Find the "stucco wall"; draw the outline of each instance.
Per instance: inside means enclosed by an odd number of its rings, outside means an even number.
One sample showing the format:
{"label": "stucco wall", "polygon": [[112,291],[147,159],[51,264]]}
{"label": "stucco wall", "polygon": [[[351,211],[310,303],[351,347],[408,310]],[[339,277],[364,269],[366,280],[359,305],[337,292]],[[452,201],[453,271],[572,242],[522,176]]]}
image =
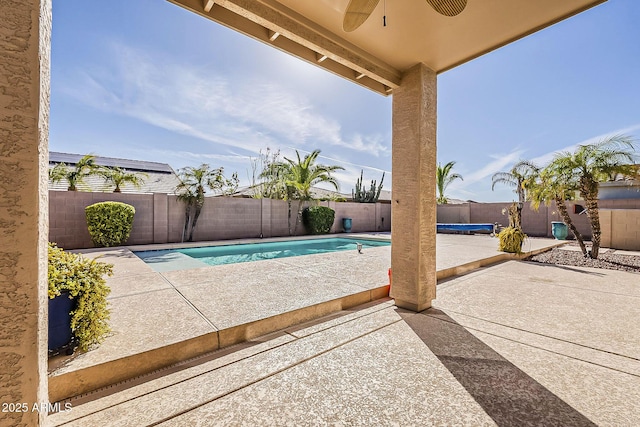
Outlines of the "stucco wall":
{"label": "stucco wall", "polygon": [[632,250],[636,251],[640,250],[640,209],[600,209],[600,221],[602,233],[601,238],[601,246],[611,248],[623,250]]}
{"label": "stucco wall", "polygon": [[47,402],[47,252],[46,239],[47,217],[47,194],[46,169],[48,162],[49,80],[51,18],[51,0],[0,0],[0,258],[0,369],[0,403],[27,403],[27,411],[0,411],[0,426],[34,426],[43,422],[45,415],[31,409],[34,404]]}
{"label": "stucco wall", "polygon": [[[87,229],[85,207],[91,204],[104,201],[117,201],[131,204],[136,210],[132,232],[127,244],[137,244],[181,242],[185,218],[185,205],[174,196],[159,194],[145,194],[50,191],[49,204],[50,217],[49,240],[66,249],[88,248],[93,246]],[[288,203],[280,200],[213,197],[206,199],[194,233],[193,241],[221,240],[247,238],[288,236]],[[336,211],[336,218],[331,232],[342,232],[341,218],[350,216],[353,220],[353,232],[368,231],[390,231],[391,204],[374,204],[321,202],[322,205],[329,206]],[[301,222],[295,228],[295,217],[299,202],[293,201],[292,206],[292,221],[291,226],[293,234],[303,235],[307,232]],[[300,207],[304,208],[309,203],[302,203]]]}
{"label": "stucco wall", "polygon": [[[508,216],[502,214],[502,210],[510,205],[509,201],[501,203],[469,203],[453,205],[438,205],[438,222],[461,223],[498,223],[504,226],[508,225]],[[549,206],[541,205],[537,211],[532,209],[529,203],[524,203],[522,214],[523,230],[527,235],[538,237],[552,237],[551,228],[551,221],[562,221],[554,203]],[[574,209],[575,205],[584,206],[584,202],[580,201],[566,202],[570,216],[579,232],[587,239],[591,239],[591,232],[588,218],[586,214],[579,215],[580,207]],[[624,200],[599,200],[600,209],[640,209],[640,199],[628,199]]]}
{"label": "stucco wall", "polygon": [[[154,195],[146,194],[107,193],[87,192],[50,191],[49,202],[50,219],[49,224],[49,240],[66,249],[84,248],[93,247],[87,228],[85,212],[85,207],[95,203],[106,201],[114,201],[126,203],[132,205],[136,211],[131,235],[127,243],[131,244],[160,243],[163,233],[159,230],[154,234],[154,206],[158,205],[159,210],[163,207],[157,197],[154,202]],[[168,225],[168,220],[162,222]]]}

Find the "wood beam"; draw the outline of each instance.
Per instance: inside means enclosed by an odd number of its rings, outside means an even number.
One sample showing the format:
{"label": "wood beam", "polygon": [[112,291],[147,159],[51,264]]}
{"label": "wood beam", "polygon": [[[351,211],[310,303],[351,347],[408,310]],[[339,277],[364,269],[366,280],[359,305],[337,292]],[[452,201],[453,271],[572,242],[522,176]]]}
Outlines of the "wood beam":
{"label": "wood beam", "polygon": [[[215,7],[208,13],[203,13],[202,0],[167,0],[253,38],[269,44],[292,55],[328,70],[386,96],[386,87],[396,88],[400,84],[401,72],[335,34],[330,32],[299,14],[274,1],[268,0],[215,0]],[[355,79],[354,72],[367,75],[367,79]],[[270,39],[276,32],[281,36],[276,44]],[[332,61],[319,60],[324,56]]]}
{"label": "wood beam", "polygon": [[214,0],[203,0],[204,11],[208,13],[209,12],[210,12],[215,2]]}

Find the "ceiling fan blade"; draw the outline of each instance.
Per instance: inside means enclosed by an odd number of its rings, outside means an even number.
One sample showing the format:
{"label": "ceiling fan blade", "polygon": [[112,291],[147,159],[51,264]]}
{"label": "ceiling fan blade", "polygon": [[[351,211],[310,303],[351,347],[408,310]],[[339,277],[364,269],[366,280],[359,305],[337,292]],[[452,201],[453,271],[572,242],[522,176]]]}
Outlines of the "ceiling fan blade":
{"label": "ceiling fan blade", "polygon": [[355,30],[367,20],[379,2],[379,0],[350,0],[344,15],[343,24],[343,30],[346,32],[351,32]]}
{"label": "ceiling fan blade", "polygon": [[465,8],[467,4],[467,0],[426,0],[433,9],[439,13],[443,15],[452,17],[457,15],[461,13]]}

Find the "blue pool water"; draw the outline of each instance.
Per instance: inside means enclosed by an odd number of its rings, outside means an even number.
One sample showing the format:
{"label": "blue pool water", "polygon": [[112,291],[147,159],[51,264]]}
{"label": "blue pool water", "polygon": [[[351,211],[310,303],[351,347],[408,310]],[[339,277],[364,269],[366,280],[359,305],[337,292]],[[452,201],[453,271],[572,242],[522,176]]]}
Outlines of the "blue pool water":
{"label": "blue pool water", "polygon": [[387,241],[361,240],[342,238],[329,238],[325,239],[317,239],[260,243],[189,248],[170,250],[134,252],[135,254],[158,271],[165,271],[178,268],[161,267],[157,264],[168,263],[182,263],[184,268],[191,268],[206,265],[218,265],[306,255],[348,250],[356,250],[357,243],[361,243],[365,249],[373,247],[388,246],[392,243]]}

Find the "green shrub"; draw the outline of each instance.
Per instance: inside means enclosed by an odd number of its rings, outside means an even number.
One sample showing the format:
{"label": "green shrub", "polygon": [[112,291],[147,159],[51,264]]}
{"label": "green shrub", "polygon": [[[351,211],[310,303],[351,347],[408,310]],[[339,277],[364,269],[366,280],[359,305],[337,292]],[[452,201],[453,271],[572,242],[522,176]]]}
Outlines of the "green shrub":
{"label": "green shrub", "polygon": [[521,250],[524,239],[527,237],[520,229],[513,227],[506,227],[498,234],[499,242],[499,250],[505,252],[519,254],[523,252]]}
{"label": "green shrub", "polygon": [[311,234],[325,234],[329,232],[334,222],[335,216],[335,210],[322,206],[313,206],[304,209],[302,214],[303,222]]}
{"label": "green shrub", "polygon": [[78,342],[78,346],[81,351],[86,351],[92,345],[101,343],[110,329],[108,325],[110,314],[108,307],[107,296],[110,292],[103,275],[112,275],[113,265],[95,261],[86,258],[81,255],[67,252],[53,244],[49,242],[48,261],[48,297],[52,299],[64,292],[68,292],[69,298],[77,300],[76,307],[71,313],[71,329]]}
{"label": "green shrub", "polygon": [[100,202],[86,207],[85,211],[88,228],[93,244],[98,247],[107,247],[118,246],[126,242],[130,235],[132,227],[135,210],[133,206],[124,203],[116,202]]}

